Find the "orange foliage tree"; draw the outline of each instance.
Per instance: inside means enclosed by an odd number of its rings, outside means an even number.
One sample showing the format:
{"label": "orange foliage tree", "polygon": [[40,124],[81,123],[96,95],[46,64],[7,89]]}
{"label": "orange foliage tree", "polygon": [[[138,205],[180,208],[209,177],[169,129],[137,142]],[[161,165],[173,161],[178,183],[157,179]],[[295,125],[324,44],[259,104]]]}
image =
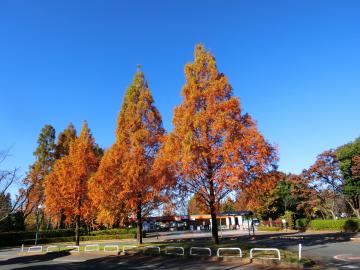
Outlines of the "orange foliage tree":
{"label": "orange foliage tree", "polygon": [[238,195],[236,205],[237,210],[250,210],[254,212],[258,216],[270,215],[278,209],[274,209],[273,202],[277,199],[276,194],[278,183],[287,176],[281,172],[273,171],[259,177],[255,179],[249,183],[243,185],[241,191]]}
{"label": "orange foliage tree", "polygon": [[218,71],[214,57],[200,45],[195,47],[194,62],[186,65],[185,70],[186,82],[182,90],[183,100],[182,104],[175,108],[173,120],[174,129],[168,136],[164,147],[161,152],[162,157],[177,175],[180,187],[189,192],[199,194],[206,203],[212,219],[212,233],[214,241],[218,243],[217,211],[220,201],[228,195],[232,190],[240,188],[241,183],[249,181],[267,170],[276,158],[276,154],[273,147],[268,143],[257,129],[255,123],[248,114],[242,114],[239,99],[233,96],[232,89],[225,75]]}
{"label": "orange foliage tree", "polygon": [[79,230],[81,220],[88,221],[92,219],[94,215],[94,209],[88,196],[88,182],[90,177],[96,170],[98,166],[98,158],[94,150],[94,141],[86,122],[84,122],[80,136],[71,142],[70,147],[69,154],[59,159],[55,162],[53,170],[45,179],[45,208],[48,214],[58,217],[63,213],[66,217],[66,222],[70,224],[75,223],[75,242],[79,246]]}
{"label": "orange foliage tree", "polygon": [[207,209],[206,204],[203,200],[202,196],[198,195],[199,194],[195,194],[189,199],[188,203],[187,212],[188,210],[188,215],[201,214],[207,214]]}
{"label": "orange foliage tree", "polygon": [[168,178],[159,176],[158,172],[162,170],[155,169],[154,163],[164,136],[164,131],[160,114],[153,103],[153,99],[143,73],[141,71],[137,71],[132,83],[126,92],[121,110],[118,117],[116,132],[116,141],[105,153],[98,170],[91,181],[91,196],[94,202],[99,207],[99,221],[111,223],[114,223],[120,214],[128,212],[132,214],[136,217],[137,227],[137,237],[138,243],[142,244],[142,224],[143,216],[147,214],[162,201],[166,198],[163,192],[169,184]]}

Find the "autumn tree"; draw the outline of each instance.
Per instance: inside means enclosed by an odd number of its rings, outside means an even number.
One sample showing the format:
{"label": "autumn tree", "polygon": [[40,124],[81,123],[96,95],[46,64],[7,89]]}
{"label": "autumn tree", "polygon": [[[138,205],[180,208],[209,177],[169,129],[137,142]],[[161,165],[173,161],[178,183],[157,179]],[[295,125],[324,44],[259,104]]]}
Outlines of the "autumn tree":
{"label": "autumn tree", "polygon": [[198,194],[194,194],[189,200],[187,209],[188,215],[201,214],[207,214],[207,208],[206,203],[202,200],[203,198]]}
{"label": "autumn tree", "polygon": [[338,199],[341,195],[343,187],[343,180],[340,171],[339,162],[336,156],[336,151],[331,149],[331,150],[326,151],[317,156],[316,162],[307,170],[304,170],[303,175],[309,178],[309,186],[317,191],[317,195],[321,203],[320,207],[323,207],[325,212],[329,212],[334,220],[336,219],[338,210],[339,208],[338,203]]}
{"label": "autumn tree", "polygon": [[163,152],[163,159],[168,160],[169,166],[173,166],[172,170],[177,173],[179,184],[183,189],[194,194],[198,193],[204,200],[211,215],[212,225],[212,233],[215,243],[219,243],[218,237],[217,214],[220,201],[228,195],[232,190],[240,188],[241,184],[250,181],[267,170],[276,158],[274,148],[268,143],[257,129],[255,123],[248,114],[243,114],[240,105],[239,99],[233,96],[232,89],[225,75],[218,71],[214,57],[201,45],[196,45],[194,55],[194,62],[186,65],[185,70],[186,82],[182,90],[183,103],[174,109],[173,123],[174,128],[167,138]]}
{"label": "autumn tree", "polygon": [[88,196],[88,181],[97,168],[98,164],[98,159],[94,151],[94,139],[91,134],[86,121],[84,123],[79,137],[72,141],[70,145],[69,154],[61,158],[56,161],[53,170],[45,179],[45,204],[47,213],[59,217],[59,213],[64,213],[66,217],[66,221],[70,224],[75,223],[75,239],[76,245],[79,245],[79,232],[81,220],[92,220],[94,207],[92,206]]}
{"label": "autumn tree", "polygon": [[137,240],[140,245],[142,242],[142,224],[143,216],[147,214],[165,198],[163,192],[169,183],[167,178],[159,176],[159,168],[155,169],[154,164],[157,154],[162,142],[164,134],[161,117],[154,104],[153,98],[142,71],[137,71],[135,75],[132,83],[126,92],[122,106],[117,120],[116,137],[116,141],[105,153],[98,170],[92,179],[91,184],[91,195],[94,202],[99,208],[99,217],[102,221],[106,221],[111,224],[115,222],[124,212],[129,212],[135,217],[137,224]]}
{"label": "autumn tree", "polygon": [[280,214],[280,210],[276,205],[276,200],[278,199],[277,190],[278,184],[287,177],[284,173],[273,171],[256,178],[252,181],[243,185],[237,197],[237,201],[236,206],[239,210],[246,210],[253,211],[255,215],[263,218],[269,218],[270,220],[279,216]]}

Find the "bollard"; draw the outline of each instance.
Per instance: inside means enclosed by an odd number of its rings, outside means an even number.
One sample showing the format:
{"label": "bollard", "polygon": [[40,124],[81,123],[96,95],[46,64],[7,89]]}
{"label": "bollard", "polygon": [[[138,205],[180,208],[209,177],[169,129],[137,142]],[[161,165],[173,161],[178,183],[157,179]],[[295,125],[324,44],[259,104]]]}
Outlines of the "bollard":
{"label": "bollard", "polygon": [[22,244],[21,251],[23,254],[24,250],[24,244]]}
{"label": "bollard", "polygon": [[299,262],[301,260],[302,254],[302,245],[300,242],[299,247]]}

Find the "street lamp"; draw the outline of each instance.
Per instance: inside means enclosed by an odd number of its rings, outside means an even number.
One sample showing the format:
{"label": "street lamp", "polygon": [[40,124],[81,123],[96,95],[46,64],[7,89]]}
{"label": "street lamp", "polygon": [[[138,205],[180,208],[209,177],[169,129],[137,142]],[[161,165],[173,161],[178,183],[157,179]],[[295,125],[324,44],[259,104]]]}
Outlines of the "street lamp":
{"label": "street lamp", "polygon": [[43,207],[44,206],[40,204],[40,205],[37,206],[36,215],[36,232],[35,241],[35,245],[37,245],[38,239],[39,228],[40,226],[39,217],[40,211]]}

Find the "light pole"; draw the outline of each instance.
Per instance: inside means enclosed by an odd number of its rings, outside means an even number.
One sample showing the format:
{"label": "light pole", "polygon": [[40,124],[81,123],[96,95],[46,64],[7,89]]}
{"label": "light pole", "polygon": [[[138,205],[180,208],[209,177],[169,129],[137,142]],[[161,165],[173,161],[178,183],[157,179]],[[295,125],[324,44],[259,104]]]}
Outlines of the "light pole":
{"label": "light pole", "polygon": [[40,210],[44,207],[41,205],[42,204],[38,205],[36,212],[36,232],[35,241],[35,245],[37,245],[38,239],[39,228],[40,226],[39,218]]}

